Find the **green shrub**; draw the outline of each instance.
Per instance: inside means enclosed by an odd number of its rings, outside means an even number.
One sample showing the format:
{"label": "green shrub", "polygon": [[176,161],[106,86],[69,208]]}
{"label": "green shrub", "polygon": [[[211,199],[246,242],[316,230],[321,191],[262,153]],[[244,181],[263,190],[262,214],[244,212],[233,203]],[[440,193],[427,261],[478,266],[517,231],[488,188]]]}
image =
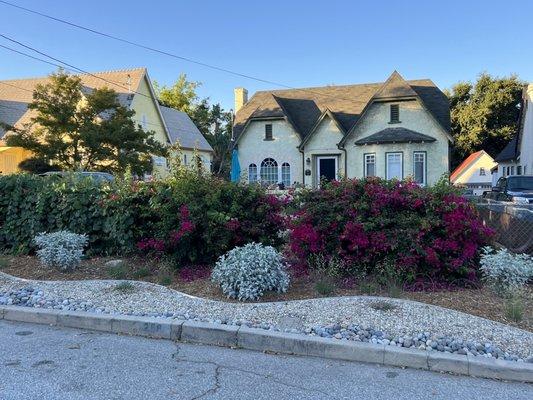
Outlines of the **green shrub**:
{"label": "green shrub", "polygon": [[522,321],[524,314],[524,303],[522,299],[518,296],[513,297],[506,300],[504,306],[505,310],[505,314],[508,319],[515,322],[518,322]]}
{"label": "green shrub", "polygon": [[377,293],[379,289],[379,287],[375,282],[366,280],[365,281],[361,281],[358,286],[358,290],[363,294],[373,295]]}
{"label": "green shrub", "polygon": [[9,259],[7,257],[1,256],[0,257],[0,269],[6,268],[9,264]]}
{"label": "green shrub", "polygon": [[238,185],[216,178],[184,170],[165,179],[148,182],[133,182],[127,179],[120,179],[108,184],[102,184],[90,179],[47,177],[20,174],[0,177],[0,252],[28,254],[34,250],[32,239],[38,233],[64,230],[87,235],[89,239],[87,255],[118,255],[139,251],[143,254],[171,260],[176,268],[187,265],[212,264],[229,249],[254,241],[278,247],[282,242],[277,232],[283,228],[282,203],[259,187]]}
{"label": "green shrub", "polygon": [[131,292],[135,290],[135,286],[130,282],[125,281],[127,282],[122,282],[118,284],[114,287],[114,290],[117,291],[125,293],[127,292]]}
{"label": "green shrub", "polygon": [[317,292],[321,295],[326,296],[331,295],[335,290],[335,286],[333,282],[329,279],[320,279],[315,283],[314,287]]}
{"label": "green shrub", "polygon": [[169,286],[172,282],[172,277],[169,275],[161,275],[159,278],[159,284],[165,286]]}
{"label": "green shrub", "polygon": [[145,267],[141,267],[133,272],[132,276],[136,279],[139,279],[150,276],[151,275],[151,271],[147,268]]}
{"label": "green shrub", "polygon": [[121,280],[126,279],[128,272],[129,269],[126,263],[120,263],[120,264],[107,267],[107,271],[108,275],[113,279],[117,280]]}

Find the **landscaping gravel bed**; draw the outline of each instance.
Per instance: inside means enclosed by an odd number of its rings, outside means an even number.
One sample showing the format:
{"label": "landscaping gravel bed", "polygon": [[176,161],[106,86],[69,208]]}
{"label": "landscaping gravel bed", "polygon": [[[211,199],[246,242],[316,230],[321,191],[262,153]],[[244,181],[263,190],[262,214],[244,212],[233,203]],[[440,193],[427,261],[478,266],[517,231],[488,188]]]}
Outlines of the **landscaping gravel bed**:
{"label": "landscaping gravel bed", "polygon": [[342,340],[352,340],[406,347],[414,347],[428,350],[502,358],[509,360],[533,362],[533,333],[482,318],[435,306],[411,301],[367,296],[327,298],[282,302],[241,304],[202,299],[183,294],[161,286],[144,282],[102,281],[32,281],[19,279],[0,272],[0,304],[8,304],[35,307],[85,311],[99,313],[112,313],[197,320],[314,335]]}

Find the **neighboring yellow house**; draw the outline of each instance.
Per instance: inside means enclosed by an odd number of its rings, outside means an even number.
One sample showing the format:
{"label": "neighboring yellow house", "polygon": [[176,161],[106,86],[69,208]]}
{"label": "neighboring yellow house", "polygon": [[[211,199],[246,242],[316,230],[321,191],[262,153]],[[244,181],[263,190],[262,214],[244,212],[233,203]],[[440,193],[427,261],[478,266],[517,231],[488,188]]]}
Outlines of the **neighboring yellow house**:
{"label": "neighboring yellow house", "polygon": [[466,188],[472,190],[472,194],[477,196],[482,195],[484,191],[490,190],[492,186],[492,181],[491,170],[498,165],[491,156],[481,149],[480,151],[473,153],[468,157],[454,170],[450,176],[450,181],[453,185]]}
{"label": "neighboring yellow house", "polygon": [[[135,112],[134,120],[146,130],[155,131],[155,139],[166,145],[173,144],[179,142],[182,149],[185,164],[192,159],[195,149],[201,157],[206,169],[210,172],[213,152],[214,151],[186,113],[159,106],[150,78],[145,68],[136,68],[79,75],[84,86],[90,89],[109,87],[118,93],[120,103]],[[48,77],[23,79],[0,81],[0,121],[10,126],[21,127],[31,121],[33,111],[27,109],[27,105],[32,101],[33,92],[37,84],[47,83]],[[31,153],[21,148],[7,147],[2,139],[6,135],[10,135],[0,127],[0,174],[10,174],[18,171],[18,164],[23,160],[30,157]],[[159,157],[154,157],[154,174],[165,175],[168,171],[166,159]]]}

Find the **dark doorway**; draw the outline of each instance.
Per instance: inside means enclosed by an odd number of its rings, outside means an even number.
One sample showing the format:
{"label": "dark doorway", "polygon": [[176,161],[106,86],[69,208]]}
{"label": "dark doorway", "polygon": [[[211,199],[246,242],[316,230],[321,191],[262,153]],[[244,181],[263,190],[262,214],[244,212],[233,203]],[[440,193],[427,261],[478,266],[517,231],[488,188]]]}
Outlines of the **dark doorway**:
{"label": "dark doorway", "polygon": [[325,180],[326,181],[336,180],[336,158],[325,158],[320,157],[318,160],[318,170],[319,180],[321,181]]}

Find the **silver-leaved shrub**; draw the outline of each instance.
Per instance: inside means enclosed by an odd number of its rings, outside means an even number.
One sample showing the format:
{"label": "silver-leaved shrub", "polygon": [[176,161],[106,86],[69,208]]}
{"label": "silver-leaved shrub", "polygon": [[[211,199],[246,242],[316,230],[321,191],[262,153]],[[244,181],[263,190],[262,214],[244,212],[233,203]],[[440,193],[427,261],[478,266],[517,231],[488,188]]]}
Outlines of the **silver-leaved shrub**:
{"label": "silver-leaved shrub", "polygon": [[241,301],[258,299],[263,296],[265,292],[269,291],[286,292],[288,288],[290,280],[283,257],[279,252],[272,247],[256,243],[251,243],[244,246],[235,248],[219,258],[213,270],[211,278],[213,282],[219,284],[224,294],[231,298],[235,298]]}
{"label": "silver-leaved shrub", "polygon": [[501,249],[495,252],[491,247],[484,247],[480,262],[481,266],[480,268],[484,276],[483,278],[496,293],[502,296],[512,296],[524,286],[533,276],[533,258],[526,254],[512,254],[506,249]]}
{"label": "silver-leaved shrub", "polygon": [[56,268],[62,271],[71,271],[79,265],[83,256],[84,248],[88,244],[88,239],[87,235],[73,233],[67,230],[50,233],[41,233],[34,237],[34,243],[38,248],[37,255],[42,264],[46,266]]}

